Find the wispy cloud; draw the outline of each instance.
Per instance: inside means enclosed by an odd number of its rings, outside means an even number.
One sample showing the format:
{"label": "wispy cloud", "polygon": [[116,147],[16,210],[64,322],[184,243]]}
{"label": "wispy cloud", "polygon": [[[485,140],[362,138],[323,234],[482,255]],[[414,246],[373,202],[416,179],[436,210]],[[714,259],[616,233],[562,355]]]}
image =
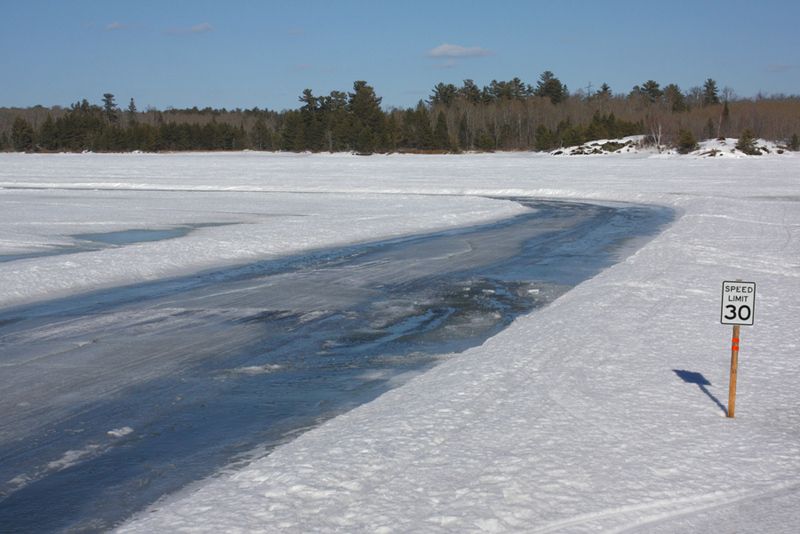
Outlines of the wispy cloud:
{"label": "wispy cloud", "polygon": [[214,31],[213,26],[207,22],[203,22],[190,27],[178,28],[174,28],[167,30],[167,33],[174,35],[182,35],[197,34],[208,33]]}
{"label": "wispy cloud", "polygon": [[114,31],[126,29],[128,26],[125,24],[116,21],[106,25],[105,28],[106,31]]}
{"label": "wispy cloud", "polygon": [[490,50],[479,47],[467,47],[446,43],[438,46],[428,51],[426,56],[434,58],[464,58],[483,57],[491,55],[493,54]]}
{"label": "wispy cloud", "polygon": [[192,33],[205,33],[210,32],[214,30],[210,23],[204,22],[193,26],[188,30]]}
{"label": "wispy cloud", "polygon": [[797,69],[799,65],[793,64],[781,64],[777,63],[775,64],[770,64],[766,67],[768,71],[774,73],[782,73],[791,71]]}

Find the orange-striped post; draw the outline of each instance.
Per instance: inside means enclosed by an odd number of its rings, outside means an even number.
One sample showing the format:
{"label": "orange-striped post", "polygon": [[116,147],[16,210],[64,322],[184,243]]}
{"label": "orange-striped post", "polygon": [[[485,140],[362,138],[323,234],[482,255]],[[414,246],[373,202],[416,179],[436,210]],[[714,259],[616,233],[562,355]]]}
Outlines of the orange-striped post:
{"label": "orange-striped post", "polygon": [[735,404],[737,379],[738,361],[740,334],[740,325],[733,325],[731,352],[730,380],[729,387],[729,393],[727,417],[733,418],[735,414]]}

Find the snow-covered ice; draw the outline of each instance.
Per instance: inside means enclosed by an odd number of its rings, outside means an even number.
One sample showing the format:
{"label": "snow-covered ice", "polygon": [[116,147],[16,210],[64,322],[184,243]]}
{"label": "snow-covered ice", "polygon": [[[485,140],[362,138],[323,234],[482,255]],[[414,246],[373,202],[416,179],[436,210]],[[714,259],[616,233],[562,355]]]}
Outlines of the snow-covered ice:
{"label": "snow-covered ice", "polygon": [[[251,262],[319,248],[461,226],[500,219],[527,211],[516,203],[479,198],[466,202],[458,197],[383,193],[380,188],[360,188],[360,183],[371,178],[356,171],[348,173],[346,160],[337,157],[321,158],[251,155],[67,155],[45,156],[10,154],[0,156],[0,190],[3,209],[0,213],[0,307],[78,293],[82,291],[184,275],[201,270]],[[185,237],[90,249],[81,237],[90,234],[177,228],[188,230]],[[331,179],[339,171],[343,180]]]}
{"label": "snow-covered ice", "polygon": [[[287,212],[322,214],[296,223],[274,246],[251,250],[228,261],[489,219],[513,214],[514,205],[475,197],[508,195],[652,203],[676,209],[676,221],[634,255],[574,288],[544,309],[519,319],[497,336],[370,402],[326,423],[244,467],[169,496],[121,527],[121,532],[624,532],[794,532],[800,521],[800,401],[797,388],[800,302],[800,159],[794,154],[736,158],[705,158],[639,154],[591,158],[568,158],[529,154],[442,156],[217,155],[0,157],[1,186],[23,188],[0,191],[3,204],[30,203],[57,193],[75,200],[58,200],[44,232],[36,232],[32,211],[2,212],[4,241],[52,244],[75,231],[71,224],[95,220],[74,210],[59,219],[67,204],[137,189],[143,196],[126,207],[145,209],[144,219],[164,225],[245,221],[245,212],[260,215],[258,191],[281,191]],[[44,298],[49,293],[138,280],[140,275],[120,267],[115,278],[72,285],[63,262],[82,262],[91,255],[130,255],[126,260],[165,261],[146,247],[162,245],[186,251],[178,265],[151,270],[152,277],[209,265],[213,261],[195,250],[189,240],[204,238],[209,245],[222,235],[244,247],[250,233],[231,235],[237,225],[203,228],[173,240],[0,264],[4,283],[10,272],[14,290],[2,289],[4,303]],[[742,328],[736,419],[725,418],[731,328],[718,324],[721,281],[739,278],[758,283],[756,326]],[[60,280],[53,289],[27,293],[12,266],[20,264]],[[173,190],[182,190],[186,216],[174,214]],[[134,215],[100,230],[127,229],[139,222]],[[271,221],[259,220],[255,235],[269,236]],[[215,191],[225,186],[241,195],[224,201]],[[317,193],[291,201],[289,192]],[[363,205],[385,201],[386,210]],[[688,380],[700,375],[710,386]],[[57,222],[70,229],[54,233]]]}

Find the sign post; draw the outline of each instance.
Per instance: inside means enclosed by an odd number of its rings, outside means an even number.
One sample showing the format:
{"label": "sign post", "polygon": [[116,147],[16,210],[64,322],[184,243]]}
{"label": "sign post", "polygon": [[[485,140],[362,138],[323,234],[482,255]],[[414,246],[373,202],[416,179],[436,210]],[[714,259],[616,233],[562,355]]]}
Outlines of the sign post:
{"label": "sign post", "polygon": [[735,404],[738,364],[738,357],[740,342],[740,325],[754,325],[756,284],[751,282],[738,281],[724,281],[722,289],[721,318],[721,323],[733,325],[731,348],[730,382],[727,416],[732,419],[735,415]]}
{"label": "sign post", "polygon": [[735,414],[735,405],[737,378],[738,364],[739,341],[740,331],[740,325],[733,325],[732,339],[730,373],[727,417],[733,418]]}

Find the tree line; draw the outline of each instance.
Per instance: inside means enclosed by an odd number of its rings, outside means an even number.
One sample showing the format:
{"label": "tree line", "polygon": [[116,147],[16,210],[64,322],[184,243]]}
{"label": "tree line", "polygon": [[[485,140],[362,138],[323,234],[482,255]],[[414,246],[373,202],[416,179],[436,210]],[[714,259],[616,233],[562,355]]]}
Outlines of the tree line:
{"label": "tree line", "polygon": [[382,99],[366,81],[356,81],[350,92],[334,91],[321,97],[306,88],[299,97],[299,108],[278,112],[256,108],[247,110],[197,109],[138,110],[134,99],[122,110],[111,93],[104,94],[100,104],[93,104],[85,99],[66,108],[37,106],[24,109],[0,108],[0,150],[52,152],[63,151],[100,151],[267,150],[327,152],[349,151],[358,153],[491,151],[496,150],[549,150],[596,140],[644,134],[649,142],[686,148],[701,138],[753,136],[784,142],[788,148],[797,149],[797,134],[800,129],[800,97],[781,95],[749,99],[739,98],[728,88],[719,89],[716,81],[709,78],[700,86],[684,91],[674,83],[663,86],[651,79],[625,93],[613,93],[608,85],[572,92],[550,71],[543,72],[534,86],[516,78],[480,87],[471,79],[460,85],[436,83],[428,99],[406,109],[382,109]]}

